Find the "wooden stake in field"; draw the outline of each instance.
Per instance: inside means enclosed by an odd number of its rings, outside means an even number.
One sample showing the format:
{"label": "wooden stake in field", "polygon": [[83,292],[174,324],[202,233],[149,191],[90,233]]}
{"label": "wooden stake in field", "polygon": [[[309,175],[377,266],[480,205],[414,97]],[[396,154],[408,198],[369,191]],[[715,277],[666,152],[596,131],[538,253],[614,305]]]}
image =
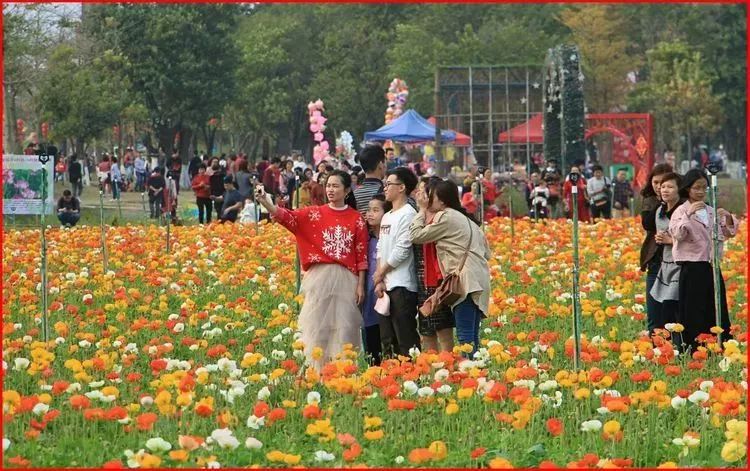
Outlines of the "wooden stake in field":
{"label": "wooden stake in field", "polygon": [[573,250],[573,294],[572,298],[573,304],[573,319],[574,353],[574,368],[576,371],[580,370],[581,341],[580,322],[580,304],[579,281],[579,254],[578,247],[579,243],[578,236],[578,220],[577,195],[578,191],[577,184],[577,174],[571,174],[571,177],[575,176],[575,180],[571,178],[573,184],[572,188],[573,222],[573,236],[572,240]]}
{"label": "wooden stake in field", "polygon": [[[720,264],[719,219],[717,208],[718,187],[716,174],[707,169],[710,175],[711,179],[710,195],[711,205],[714,210],[714,217],[712,235],[712,247],[713,261],[712,265],[713,273],[714,299],[715,315],[715,325],[721,328],[721,315]],[[717,332],[717,342],[719,347],[722,348],[722,331]]]}
{"label": "wooden stake in field", "polygon": [[42,150],[38,156],[39,161],[42,166],[42,179],[41,196],[42,200],[41,219],[41,296],[43,319],[43,328],[44,342],[47,343],[49,341],[48,314],[47,258],[46,223],[45,219],[47,194],[48,188],[47,170],[46,166],[50,159],[50,157],[45,150]]}
{"label": "wooden stake in field", "polygon": [[106,274],[108,270],[107,249],[106,246],[106,230],[104,222],[104,210],[103,197],[104,193],[103,188],[100,187],[99,195],[100,211],[100,219],[101,241],[101,246],[103,257],[103,272]]}

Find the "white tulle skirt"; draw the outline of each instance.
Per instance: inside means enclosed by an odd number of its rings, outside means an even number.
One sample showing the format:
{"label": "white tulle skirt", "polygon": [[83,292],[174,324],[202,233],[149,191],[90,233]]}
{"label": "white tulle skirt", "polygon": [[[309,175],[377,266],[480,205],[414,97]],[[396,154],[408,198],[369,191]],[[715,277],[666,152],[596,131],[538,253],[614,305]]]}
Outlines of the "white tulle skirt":
{"label": "white tulle skirt", "polygon": [[[308,364],[320,371],[324,365],[334,359],[342,351],[345,344],[351,344],[357,349],[361,349],[361,337],[362,315],[356,303],[356,290],[358,281],[354,274],[338,264],[315,264],[305,274],[301,283],[301,291],[305,295],[298,322]],[[313,359],[313,352],[317,346],[322,350],[322,355],[317,359]]]}

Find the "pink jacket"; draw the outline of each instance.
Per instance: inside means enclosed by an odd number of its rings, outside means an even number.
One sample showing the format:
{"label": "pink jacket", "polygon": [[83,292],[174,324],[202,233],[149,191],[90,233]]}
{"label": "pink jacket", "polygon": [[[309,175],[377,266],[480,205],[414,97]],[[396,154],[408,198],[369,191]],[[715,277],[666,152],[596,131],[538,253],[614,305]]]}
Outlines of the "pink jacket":
{"label": "pink jacket", "polygon": [[[675,262],[710,262],[713,257],[711,246],[712,233],[714,220],[714,209],[706,205],[708,216],[707,224],[700,220],[697,214],[687,215],[691,205],[687,202],[677,208],[670,219],[669,232],[673,239],[672,253]],[[739,220],[732,214],[733,227],[728,227],[725,220],[720,220],[719,243],[720,258],[723,251],[723,242],[726,238],[735,237]]]}

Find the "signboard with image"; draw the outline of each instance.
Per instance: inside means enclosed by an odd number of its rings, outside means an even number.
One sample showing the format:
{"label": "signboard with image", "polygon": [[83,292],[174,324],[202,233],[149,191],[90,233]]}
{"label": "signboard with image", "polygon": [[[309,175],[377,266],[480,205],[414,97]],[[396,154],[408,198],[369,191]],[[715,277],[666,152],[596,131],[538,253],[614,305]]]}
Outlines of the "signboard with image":
{"label": "signboard with image", "polygon": [[43,166],[38,159],[38,155],[7,155],[3,154],[3,214],[38,215],[42,214],[42,202],[43,186],[46,193],[46,214],[52,214],[55,206],[54,195],[54,162],[51,158],[46,165],[46,180],[44,177]]}

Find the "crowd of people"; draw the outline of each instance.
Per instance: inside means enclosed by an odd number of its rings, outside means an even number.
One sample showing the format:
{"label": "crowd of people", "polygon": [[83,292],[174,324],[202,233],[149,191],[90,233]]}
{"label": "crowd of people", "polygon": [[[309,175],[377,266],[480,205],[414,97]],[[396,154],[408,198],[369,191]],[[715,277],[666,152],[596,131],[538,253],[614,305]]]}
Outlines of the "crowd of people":
{"label": "crowd of people", "polygon": [[[488,261],[490,257],[489,247],[479,224],[460,204],[458,185],[436,177],[419,176],[403,165],[388,170],[385,150],[379,146],[368,146],[360,153],[359,162],[364,178],[357,177],[356,188],[350,172],[321,165],[311,181],[323,186],[325,199],[323,203],[291,208],[283,195],[269,192],[269,181],[257,184],[254,194],[258,204],[275,220],[296,236],[303,275],[301,290],[306,298],[298,320],[307,359],[318,367],[335,358],[347,345],[362,346],[372,364],[379,364],[383,359],[410,355],[416,348],[451,352],[454,342],[454,327],[458,342],[469,356],[479,348],[480,321],[488,312],[490,280]],[[435,296],[436,289],[450,274],[457,274],[462,288],[461,295],[449,303]]]}
{"label": "crowd of people", "polygon": [[[318,365],[335,357],[348,344],[361,345],[373,364],[398,355],[408,356],[413,348],[441,351],[453,350],[454,335],[469,355],[478,348],[481,319],[487,315],[489,300],[489,248],[481,227],[483,221],[510,213],[501,196],[511,184],[524,188],[530,218],[573,217],[575,211],[581,222],[630,216],[634,193],[625,168],[617,170],[614,182],[604,176],[603,167],[575,162],[565,177],[553,159],[533,168],[528,179],[509,179],[480,166],[472,169],[462,178],[454,171],[445,179],[429,174],[396,156],[391,148],[366,146],[354,160],[331,160],[309,167],[300,154],[250,164],[244,154],[208,158],[195,155],[187,170],[198,211],[198,223],[225,222],[255,223],[263,218],[279,222],[297,237],[304,276],[301,289],[307,296],[299,319],[308,358]],[[720,333],[723,341],[731,338],[724,283],[720,278],[720,325],[716,327],[711,242],[715,210],[704,203],[708,181],[705,171],[696,167],[681,176],[666,162],[654,166],[642,192],[641,217],[646,236],[641,249],[641,269],[647,273],[647,329],[655,339],[667,329],[679,351],[694,350]],[[134,152],[126,155],[123,170],[116,156],[105,155],[96,169],[101,188],[117,199],[120,191],[130,190],[147,192],[152,219],[176,212],[182,164],[177,154],[159,167]],[[57,205],[60,222],[70,227],[78,221],[85,168],[73,155],[66,166],[72,190],[65,190]],[[457,272],[466,293],[456,302],[431,304],[443,280]],[[737,232],[737,218],[718,207],[720,243]]]}

